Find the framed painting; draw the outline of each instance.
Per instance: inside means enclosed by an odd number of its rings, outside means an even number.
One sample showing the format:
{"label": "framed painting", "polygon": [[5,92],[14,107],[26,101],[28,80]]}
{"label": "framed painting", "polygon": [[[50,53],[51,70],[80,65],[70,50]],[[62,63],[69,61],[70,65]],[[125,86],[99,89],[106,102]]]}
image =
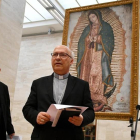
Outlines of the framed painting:
{"label": "framed painting", "polygon": [[139,0],[124,0],[108,3],[95,5],[76,8],[68,9],[66,10],[62,44],[67,46],[71,48],[75,55],[74,59],[74,63],[71,67],[70,72],[71,74],[84,80],[89,82],[91,97],[93,102],[93,106],[96,115],[96,119],[128,120],[132,117],[135,119],[136,117],[136,106],[138,102],[138,91],[139,51],[139,15],[138,17],[139,9]]}

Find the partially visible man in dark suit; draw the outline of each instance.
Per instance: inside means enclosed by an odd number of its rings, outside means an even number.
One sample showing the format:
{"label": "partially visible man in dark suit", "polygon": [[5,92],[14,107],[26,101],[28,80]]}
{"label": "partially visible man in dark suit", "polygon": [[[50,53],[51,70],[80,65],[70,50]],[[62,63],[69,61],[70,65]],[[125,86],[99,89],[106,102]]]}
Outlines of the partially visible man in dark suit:
{"label": "partially visible man in dark suit", "polygon": [[[73,62],[74,56],[73,57],[73,53],[67,46],[61,45],[56,47],[51,55],[52,55],[52,67],[54,71],[52,75],[40,78],[34,81],[33,81],[30,94],[26,103],[24,107],[23,108],[23,113],[26,120],[30,122],[34,127],[34,128],[33,132],[31,136],[31,140],[84,140],[83,132],[82,131],[82,127],[92,122],[93,122],[95,116],[93,108],[92,99],[91,101],[89,86],[88,82],[82,80],[78,78],[74,77],[69,74],[69,69]],[[68,126],[64,124],[63,123],[58,126],[54,127],[51,127],[52,123],[50,120],[50,115],[46,113],[46,112],[51,104],[57,104],[71,105],[80,106],[85,106],[89,108],[84,112],[78,116],[69,117],[68,122],[69,122],[69,126]]]}
{"label": "partially visible man in dark suit", "polygon": [[15,135],[14,129],[12,124],[10,112],[10,100],[9,96],[8,87],[4,84],[1,82],[0,83],[0,140],[6,140],[6,131],[11,139],[12,139],[13,135]]}

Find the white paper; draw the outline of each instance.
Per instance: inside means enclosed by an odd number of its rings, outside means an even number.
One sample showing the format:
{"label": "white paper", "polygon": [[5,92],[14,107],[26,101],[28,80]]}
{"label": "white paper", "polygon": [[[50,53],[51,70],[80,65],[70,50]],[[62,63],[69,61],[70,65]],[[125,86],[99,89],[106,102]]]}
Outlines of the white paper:
{"label": "white paper", "polygon": [[79,106],[67,105],[55,104],[51,104],[47,111],[47,113],[51,116],[50,121],[52,121],[53,122],[57,114],[57,112],[59,109],[70,108],[71,107],[75,107],[81,109],[81,113],[83,113],[88,107]]}
{"label": "white paper", "polygon": [[14,138],[10,139],[10,138],[7,134],[7,140],[22,140],[22,137],[20,136],[16,136],[16,135],[12,137]]}
{"label": "white paper", "polygon": [[62,110],[57,110],[57,114],[52,124],[52,127],[55,127],[58,121],[61,114]]}

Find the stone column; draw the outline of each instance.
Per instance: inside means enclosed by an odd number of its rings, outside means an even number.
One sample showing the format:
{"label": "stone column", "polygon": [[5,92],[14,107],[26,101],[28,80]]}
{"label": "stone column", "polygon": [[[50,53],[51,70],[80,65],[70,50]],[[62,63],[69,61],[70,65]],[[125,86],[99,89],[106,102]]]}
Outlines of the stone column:
{"label": "stone column", "polygon": [[0,75],[0,81],[4,83],[8,86],[10,94],[11,100],[11,104],[12,106],[14,94],[15,88],[15,82],[16,78],[17,70],[19,55],[20,47],[22,32],[22,27],[24,15],[25,7],[26,0],[0,0],[0,66],[1,70]]}

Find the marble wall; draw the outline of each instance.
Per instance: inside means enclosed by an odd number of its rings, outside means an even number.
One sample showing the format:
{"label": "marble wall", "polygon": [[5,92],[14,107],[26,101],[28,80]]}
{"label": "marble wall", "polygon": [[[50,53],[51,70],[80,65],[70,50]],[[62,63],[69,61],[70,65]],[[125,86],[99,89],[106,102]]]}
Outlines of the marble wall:
{"label": "marble wall", "polygon": [[1,81],[7,85],[8,85],[10,93],[11,101],[11,107],[12,105],[14,96],[15,88],[15,83],[17,71],[18,62],[20,47],[22,32],[22,27],[23,19],[24,15],[25,3],[26,0],[19,0],[21,1],[15,0],[1,0],[0,3],[0,66],[1,70],[0,75],[0,81]]}

